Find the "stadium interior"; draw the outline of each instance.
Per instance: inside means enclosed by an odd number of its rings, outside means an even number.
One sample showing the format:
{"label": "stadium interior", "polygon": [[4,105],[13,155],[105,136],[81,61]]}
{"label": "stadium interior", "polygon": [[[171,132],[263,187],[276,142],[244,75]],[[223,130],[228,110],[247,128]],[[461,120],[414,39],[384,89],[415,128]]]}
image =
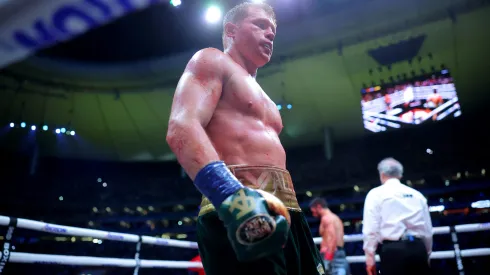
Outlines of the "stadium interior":
{"label": "stadium interior", "polygon": [[[476,223],[490,223],[490,136],[485,121],[489,118],[490,78],[486,75],[490,70],[490,1],[486,0],[300,0],[267,0],[277,12],[278,32],[272,61],[258,72],[257,81],[278,106],[284,125],[280,138],[287,151],[287,168],[291,173],[299,202],[307,216],[313,235],[317,238],[319,222],[310,215],[308,204],[313,197],[323,197],[343,221],[346,235],[361,233],[364,200],[368,191],[380,184],[376,164],[385,157],[394,157],[404,164],[405,172],[402,182],[418,190],[427,197],[434,227]],[[179,240],[196,241],[196,222],[201,196],[176,160],[165,140],[173,92],[188,59],[200,48],[211,47],[221,48],[221,14],[240,1],[141,1],[155,3],[58,43],[42,45],[26,57],[4,63],[0,72],[0,143],[1,175],[0,215],[63,225]],[[458,116],[448,110],[446,118],[386,131],[368,131],[361,103],[363,89],[408,83],[412,79],[439,74],[446,69],[454,82]],[[12,241],[15,251],[35,253],[120,258],[135,258],[136,244],[35,231],[17,228]],[[84,275],[135,274],[132,268],[9,263],[4,274],[71,274]],[[194,249],[143,244],[139,258],[151,260],[189,261],[199,253]],[[486,231],[458,234],[461,249],[490,247],[490,234]],[[463,257],[465,274],[489,274],[490,256]],[[431,266],[434,274],[459,274],[456,259],[433,259]],[[185,269],[171,268],[159,269],[141,268],[138,274],[197,274]],[[454,250],[450,235],[434,235],[434,251]],[[347,256],[363,256],[362,242],[352,242],[345,245]],[[366,274],[364,264],[355,263],[351,265],[352,274]],[[0,244],[5,239],[6,227],[0,227]],[[0,15],[4,12],[0,0]]]}

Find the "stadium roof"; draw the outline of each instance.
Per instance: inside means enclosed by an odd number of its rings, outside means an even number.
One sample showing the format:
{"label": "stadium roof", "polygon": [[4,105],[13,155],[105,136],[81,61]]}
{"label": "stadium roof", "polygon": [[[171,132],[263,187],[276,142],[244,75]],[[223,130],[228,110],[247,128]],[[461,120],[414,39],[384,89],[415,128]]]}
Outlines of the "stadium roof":
{"label": "stadium roof", "polygon": [[[220,44],[220,28],[216,27],[185,23],[163,28],[169,21],[179,22],[179,17],[166,8],[156,7],[132,15],[90,32],[64,44],[54,47],[4,69],[0,74],[1,87],[0,118],[5,127],[0,136],[1,143],[5,148],[30,151],[37,143],[41,155],[107,160],[140,161],[168,160],[174,158],[164,140],[173,91],[186,62],[197,48]],[[489,6],[459,5],[478,1],[399,1],[378,0],[348,5],[327,15],[308,18],[279,25],[274,55],[271,64],[259,71],[258,81],[277,104],[292,104],[292,109],[281,109],[285,127],[281,138],[286,147],[323,143],[323,128],[330,127],[336,139],[354,138],[364,135],[360,104],[360,89],[364,86],[414,71],[419,75],[422,69],[428,72],[443,65],[450,69],[455,79],[463,113],[482,103],[478,98],[485,96],[483,87],[488,84],[490,33],[484,28],[490,24],[490,10]],[[369,56],[368,51],[408,41],[423,36],[423,42],[412,62],[396,62],[388,69]],[[178,37],[180,31],[189,33],[175,44],[162,34],[162,29],[172,37]],[[62,128],[75,135],[56,135],[53,130]],[[11,122],[16,124],[27,123],[25,128],[9,128]],[[169,17],[160,23],[159,12]],[[43,124],[49,127],[48,131],[42,131]],[[35,124],[36,131],[29,130]]]}

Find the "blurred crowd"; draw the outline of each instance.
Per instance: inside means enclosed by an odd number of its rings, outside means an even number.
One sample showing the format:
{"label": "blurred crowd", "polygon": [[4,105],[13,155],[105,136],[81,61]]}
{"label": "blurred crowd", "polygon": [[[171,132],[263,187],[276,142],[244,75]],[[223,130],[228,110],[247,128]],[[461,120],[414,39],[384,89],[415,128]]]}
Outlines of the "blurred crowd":
{"label": "blurred crowd", "polygon": [[408,88],[424,87],[454,83],[453,78],[448,74],[435,74],[433,75],[426,75],[415,78],[411,81],[405,81],[397,82],[389,84],[382,84],[378,89],[375,87],[366,88],[361,91],[362,95],[362,104],[384,96],[392,94],[399,91],[404,91]]}

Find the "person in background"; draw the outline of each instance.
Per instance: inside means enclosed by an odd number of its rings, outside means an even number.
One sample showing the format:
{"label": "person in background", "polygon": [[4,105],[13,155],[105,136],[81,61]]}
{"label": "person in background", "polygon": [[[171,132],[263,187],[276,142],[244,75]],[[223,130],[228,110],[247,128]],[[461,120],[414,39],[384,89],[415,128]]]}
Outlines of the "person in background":
{"label": "person in background", "polygon": [[[437,89],[433,89],[433,94],[429,95],[427,99],[427,103],[426,103],[429,109],[434,109],[438,107],[443,104],[444,101],[441,95],[439,93],[438,95]],[[437,120],[437,113],[434,113],[432,117],[432,120],[435,121]]]}
{"label": "person in background", "polygon": [[384,101],[386,105],[387,110],[391,110],[391,102],[392,104],[391,96],[389,94],[385,94],[384,97]]}
{"label": "person in background", "polygon": [[343,223],[341,219],[329,209],[326,200],[321,198],[314,198],[310,204],[310,208],[312,215],[320,220],[320,224],[319,233],[322,238],[322,241],[320,247],[320,252],[324,260],[326,274],[337,275],[349,275],[350,271],[349,264],[346,258],[346,254],[343,248],[344,246],[344,232]]}
{"label": "person in background", "polygon": [[386,158],[378,164],[381,186],[372,189],[367,195],[365,200],[363,218],[363,230],[364,240],[363,247],[366,258],[366,270],[368,275],[376,275],[375,252],[379,242],[383,244],[380,253],[382,275],[424,275],[430,273],[429,259],[432,249],[432,222],[425,197],[418,191],[399,182],[403,174],[403,165],[393,158]]}

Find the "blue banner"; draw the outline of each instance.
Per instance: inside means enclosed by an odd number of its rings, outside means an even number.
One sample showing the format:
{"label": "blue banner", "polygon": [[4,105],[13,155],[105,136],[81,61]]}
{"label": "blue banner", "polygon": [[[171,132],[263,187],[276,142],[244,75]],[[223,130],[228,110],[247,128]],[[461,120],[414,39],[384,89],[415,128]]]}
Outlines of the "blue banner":
{"label": "blue banner", "polygon": [[47,0],[27,1],[19,5],[20,0],[4,0],[0,6],[0,68],[22,59],[38,50],[55,44],[61,41],[66,41],[97,27],[137,10],[143,9],[151,5],[163,2],[163,0]]}

